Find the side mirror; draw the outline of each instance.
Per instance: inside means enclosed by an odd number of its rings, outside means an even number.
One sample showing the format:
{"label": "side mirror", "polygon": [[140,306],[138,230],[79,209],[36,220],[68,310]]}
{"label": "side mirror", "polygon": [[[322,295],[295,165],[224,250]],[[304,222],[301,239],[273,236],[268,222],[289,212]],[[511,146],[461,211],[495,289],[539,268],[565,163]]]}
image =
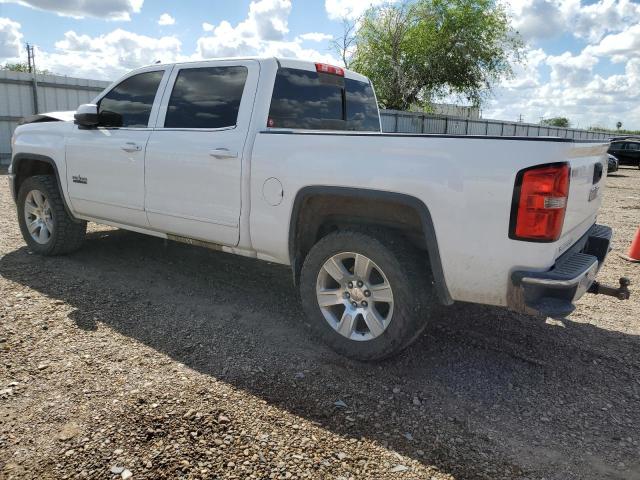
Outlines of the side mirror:
{"label": "side mirror", "polygon": [[97,105],[93,104],[84,104],[79,106],[74,116],[74,123],[81,128],[94,128],[98,126],[98,109]]}

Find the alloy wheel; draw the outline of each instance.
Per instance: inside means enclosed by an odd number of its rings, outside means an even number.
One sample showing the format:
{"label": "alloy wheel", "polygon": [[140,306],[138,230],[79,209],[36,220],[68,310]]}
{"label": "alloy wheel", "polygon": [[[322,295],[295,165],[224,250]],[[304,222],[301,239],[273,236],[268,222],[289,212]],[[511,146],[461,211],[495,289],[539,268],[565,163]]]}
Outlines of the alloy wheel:
{"label": "alloy wheel", "polygon": [[38,243],[43,245],[48,243],[54,231],[54,221],[49,200],[45,194],[39,190],[31,190],[27,195],[25,199],[24,210],[25,222],[32,239]]}
{"label": "alloy wheel", "polygon": [[319,306],[325,319],[333,329],[346,338],[357,341],[367,341],[379,337],[387,328],[392,320],[394,305],[394,300],[392,288],[387,277],[379,266],[366,256],[358,253],[345,252],[334,255],[325,261],[318,275],[316,287],[316,294]]}

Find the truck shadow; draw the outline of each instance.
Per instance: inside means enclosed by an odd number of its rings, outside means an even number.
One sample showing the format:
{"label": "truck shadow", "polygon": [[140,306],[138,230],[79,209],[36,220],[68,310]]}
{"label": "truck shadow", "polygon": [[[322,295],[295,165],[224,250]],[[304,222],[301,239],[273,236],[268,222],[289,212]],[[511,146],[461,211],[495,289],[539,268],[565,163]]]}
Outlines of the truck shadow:
{"label": "truck shadow", "polygon": [[[399,357],[374,365],[349,361],[317,343],[306,328],[288,268],[117,230],[90,233],[82,251],[69,257],[43,258],[32,255],[23,247],[0,258],[0,275],[74,307],[71,317],[80,329],[91,331],[106,325],[198,371],[221,380],[342,435],[369,438],[393,450],[463,478],[476,477],[482,472],[495,472],[495,477],[528,475],[546,465],[560,472],[576,468],[594,472],[594,478],[616,474],[612,466],[620,462],[637,469],[637,426],[640,422],[640,337],[608,330],[583,322],[546,323],[542,320],[493,308],[459,304],[442,311],[416,343]],[[612,446],[605,454],[600,451],[603,444]],[[334,405],[340,399],[347,408]]]}

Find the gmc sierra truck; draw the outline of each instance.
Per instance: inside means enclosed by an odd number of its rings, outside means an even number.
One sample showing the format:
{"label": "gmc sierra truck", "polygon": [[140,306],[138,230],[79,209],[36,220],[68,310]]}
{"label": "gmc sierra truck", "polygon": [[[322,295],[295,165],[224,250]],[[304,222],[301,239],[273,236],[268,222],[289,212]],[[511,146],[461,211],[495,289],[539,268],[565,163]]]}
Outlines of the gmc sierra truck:
{"label": "gmc sierra truck", "polygon": [[291,266],[307,318],[318,335],[339,353],[360,360],[376,360],[398,353],[420,334],[439,304],[449,305],[456,301],[502,306],[521,312],[561,317],[571,313],[577,300],[588,290],[626,298],[626,284],[617,289],[598,285],[594,279],[609,250],[612,229],[596,224],[607,168],[607,143],[556,138],[382,134],[374,88],[366,77],[338,67],[307,61],[271,58],[234,58],[188,63],[152,65],[132,71],[75,112],[59,112],[28,117],[14,132],[9,182],[15,198],[21,231],[30,250],[43,255],[69,254],[81,246],[88,221]]}

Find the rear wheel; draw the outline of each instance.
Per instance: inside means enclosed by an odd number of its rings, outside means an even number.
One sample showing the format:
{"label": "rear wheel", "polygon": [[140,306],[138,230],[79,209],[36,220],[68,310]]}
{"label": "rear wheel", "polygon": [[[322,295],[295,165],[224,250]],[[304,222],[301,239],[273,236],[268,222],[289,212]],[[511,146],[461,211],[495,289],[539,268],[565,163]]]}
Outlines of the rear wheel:
{"label": "rear wheel", "polygon": [[54,177],[49,175],[38,175],[26,179],[21,185],[17,199],[17,211],[20,228],[24,239],[31,250],[38,254],[50,256],[70,253],[80,248],[86,232],[86,222],[77,222],[68,215],[66,211]]}
{"label": "rear wheel", "polygon": [[303,306],[313,328],[326,343],[341,354],[359,360],[378,360],[397,354],[411,343],[423,331],[436,300],[434,293],[426,254],[417,251],[401,237],[386,231],[340,231],[326,236],[313,247],[305,260],[301,274],[300,289]]}

